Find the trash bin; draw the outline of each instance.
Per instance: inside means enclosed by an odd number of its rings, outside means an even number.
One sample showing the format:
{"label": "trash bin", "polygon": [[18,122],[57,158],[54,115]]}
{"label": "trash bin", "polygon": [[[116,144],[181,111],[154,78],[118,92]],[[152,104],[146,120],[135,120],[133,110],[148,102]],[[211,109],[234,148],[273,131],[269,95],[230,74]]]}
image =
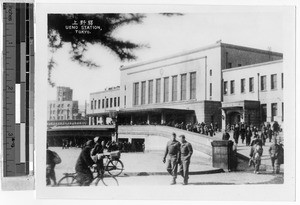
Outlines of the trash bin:
{"label": "trash bin", "polygon": [[223,140],[213,140],[215,141],[211,142],[212,148],[212,164],[214,168],[221,168],[225,171],[231,171],[235,169],[236,165],[236,156],[232,148],[233,144],[233,141]]}

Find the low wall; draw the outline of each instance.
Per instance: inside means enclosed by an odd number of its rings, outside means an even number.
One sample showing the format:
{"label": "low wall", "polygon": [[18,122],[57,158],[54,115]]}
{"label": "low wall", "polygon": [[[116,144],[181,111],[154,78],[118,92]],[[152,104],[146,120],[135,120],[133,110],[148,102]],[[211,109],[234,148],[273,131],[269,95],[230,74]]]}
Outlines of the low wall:
{"label": "low wall", "polygon": [[185,135],[187,141],[191,143],[194,149],[195,150],[208,155],[212,157],[212,149],[211,142],[213,141],[211,137],[204,135],[183,130],[172,127],[156,125],[134,125],[132,126],[128,125],[124,125],[118,127],[119,138],[145,138],[145,150],[158,150],[165,149],[166,142],[172,138],[172,133],[175,132],[177,136],[181,135]]}

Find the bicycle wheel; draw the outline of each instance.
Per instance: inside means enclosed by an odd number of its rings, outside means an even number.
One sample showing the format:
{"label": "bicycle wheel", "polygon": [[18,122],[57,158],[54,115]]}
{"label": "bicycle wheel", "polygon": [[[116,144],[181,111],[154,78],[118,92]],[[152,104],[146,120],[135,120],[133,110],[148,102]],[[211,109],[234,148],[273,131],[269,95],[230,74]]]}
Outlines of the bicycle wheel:
{"label": "bicycle wheel", "polygon": [[98,178],[97,179],[95,183],[96,186],[102,186],[100,185],[109,186],[119,186],[118,180],[113,176],[109,175],[105,175],[107,176],[103,176]]}
{"label": "bicycle wheel", "polygon": [[123,172],[124,166],[122,162],[118,159],[113,159],[109,161],[106,167],[106,171],[112,176],[118,176]]}
{"label": "bicycle wheel", "polygon": [[76,176],[64,176],[64,177],[60,179],[57,185],[60,186],[75,186],[77,185],[77,181],[75,177]]}

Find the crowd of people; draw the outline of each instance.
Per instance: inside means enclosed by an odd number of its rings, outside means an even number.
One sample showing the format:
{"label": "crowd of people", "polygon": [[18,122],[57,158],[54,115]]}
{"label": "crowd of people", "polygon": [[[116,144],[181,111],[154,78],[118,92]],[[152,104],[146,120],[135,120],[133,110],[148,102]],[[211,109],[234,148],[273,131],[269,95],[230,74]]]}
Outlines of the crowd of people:
{"label": "crowd of people", "polygon": [[178,122],[172,121],[164,123],[160,123],[152,122],[148,123],[145,121],[139,121],[141,122],[131,123],[120,123],[120,125],[160,125],[174,127],[180,129],[197,133],[207,135],[213,137],[216,133],[216,132],[220,131],[219,127],[217,122],[213,123],[204,123],[206,122],[199,123],[195,123],[187,122],[189,123],[181,122],[180,123]]}
{"label": "crowd of people", "polygon": [[265,146],[267,141],[273,144],[269,148],[269,153],[273,170],[273,173],[280,173],[280,165],[283,164],[283,156],[284,154],[282,141],[277,137],[282,130],[276,120],[271,127],[271,123],[262,123],[260,130],[256,127],[252,125],[247,125],[243,123],[233,125],[233,126],[228,125],[226,130],[223,134],[223,140],[229,140],[230,136],[229,132],[233,131],[233,138],[235,146],[237,146],[239,142],[240,137],[243,145],[245,140],[246,146],[250,146],[250,155],[249,166],[254,166],[254,173],[258,174],[261,163],[261,159],[264,150],[262,146]]}

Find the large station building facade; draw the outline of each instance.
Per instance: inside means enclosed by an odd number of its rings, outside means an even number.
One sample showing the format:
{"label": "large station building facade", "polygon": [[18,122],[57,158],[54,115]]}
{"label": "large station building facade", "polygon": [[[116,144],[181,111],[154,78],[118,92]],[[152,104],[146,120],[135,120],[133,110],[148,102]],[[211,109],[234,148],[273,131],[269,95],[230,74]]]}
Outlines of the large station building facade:
{"label": "large station building facade", "polygon": [[177,123],[217,123],[224,128],[228,124],[242,122],[251,123],[258,126],[262,122],[269,122],[276,121],[283,123],[283,69],[282,64],[283,54],[269,51],[216,42],[218,43],[183,53],[133,65],[120,67],[120,86],[113,89],[90,94],[90,105],[87,111],[89,118],[89,124],[106,124],[113,111],[117,112],[119,124],[160,124],[173,125]]}

